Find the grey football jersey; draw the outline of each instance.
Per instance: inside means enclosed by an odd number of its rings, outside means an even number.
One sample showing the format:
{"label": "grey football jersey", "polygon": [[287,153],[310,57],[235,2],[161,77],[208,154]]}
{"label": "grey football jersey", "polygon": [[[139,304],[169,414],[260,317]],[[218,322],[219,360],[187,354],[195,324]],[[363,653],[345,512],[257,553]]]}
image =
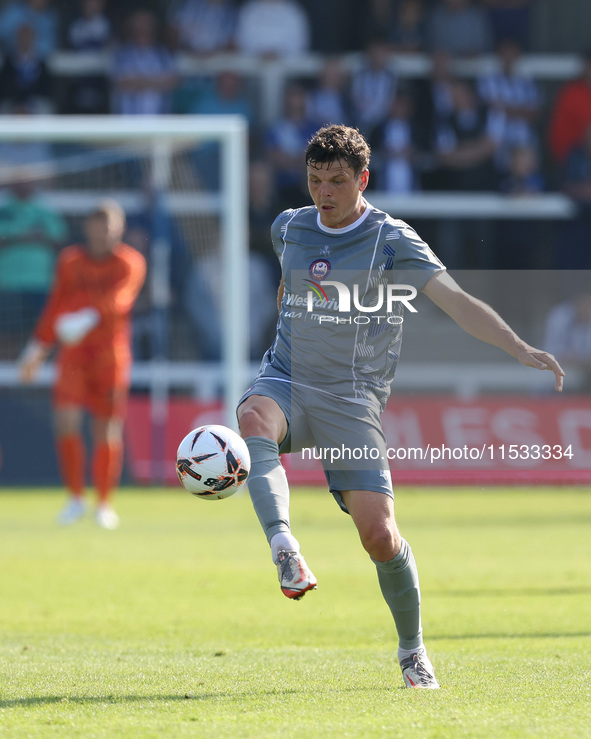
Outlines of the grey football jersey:
{"label": "grey football jersey", "polygon": [[[275,341],[263,359],[260,375],[285,379],[358,402],[378,402],[383,408],[389,394],[398,359],[402,335],[404,303],[399,297],[405,297],[407,306],[412,306],[413,289],[420,290],[433,275],[445,268],[428,246],[409,225],[367,204],[364,214],[353,224],[340,230],[324,227],[315,206],[281,212],[271,227],[273,246],[281,264],[284,283],[284,291]],[[403,284],[405,288],[392,287]]]}

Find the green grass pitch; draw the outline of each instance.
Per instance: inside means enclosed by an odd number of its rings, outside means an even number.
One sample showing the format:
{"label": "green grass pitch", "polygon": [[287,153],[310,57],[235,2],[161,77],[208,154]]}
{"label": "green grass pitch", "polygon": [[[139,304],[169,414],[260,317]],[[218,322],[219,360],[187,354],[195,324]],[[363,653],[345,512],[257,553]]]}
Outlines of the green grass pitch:
{"label": "green grass pitch", "polygon": [[324,490],[295,491],[292,498],[293,527],[320,587],[296,604],[281,595],[263,536],[246,494],[218,502],[199,501],[181,490],[124,490],[116,500],[123,524],[117,532],[100,531],[91,520],[60,530],[52,521],[64,498],[58,491],[0,491],[0,735],[8,737],[194,737],[228,739],[276,737],[306,739],[342,738],[591,737],[591,492],[569,488],[432,490],[407,488],[397,492],[397,515],[402,532],[413,546],[421,574],[425,639],[443,689],[439,691],[404,690],[395,657],[395,640],[390,615],[379,593],[375,570],[361,548],[351,522]]}

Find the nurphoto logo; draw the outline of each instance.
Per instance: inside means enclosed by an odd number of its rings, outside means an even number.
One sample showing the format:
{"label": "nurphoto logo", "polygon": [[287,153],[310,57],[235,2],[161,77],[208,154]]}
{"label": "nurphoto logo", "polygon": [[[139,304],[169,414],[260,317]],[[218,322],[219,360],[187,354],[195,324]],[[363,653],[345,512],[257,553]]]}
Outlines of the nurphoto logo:
{"label": "nurphoto logo", "polygon": [[[418,295],[415,287],[405,284],[378,284],[378,299],[374,305],[366,306],[361,304],[359,296],[359,285],[355,284],[353,288],[353,302],[354,308],[361,312],[372,313],[382,309],[386,301],[386,313],[392,313],[394,304],[400,303],[411,312],[417,312],[410,302]],[[338,281],[327,281],[317,282],[308,279],[304,280],[311,286],[307,293],[307,312],[314,312],[314,294],[321,300],[330,301],[324,288],[330,286],[336,288],[338,296],[338,312],[345,313],[351,312],[351,293],[347,285]],[[405,290],[405,294],[396,293]]]}

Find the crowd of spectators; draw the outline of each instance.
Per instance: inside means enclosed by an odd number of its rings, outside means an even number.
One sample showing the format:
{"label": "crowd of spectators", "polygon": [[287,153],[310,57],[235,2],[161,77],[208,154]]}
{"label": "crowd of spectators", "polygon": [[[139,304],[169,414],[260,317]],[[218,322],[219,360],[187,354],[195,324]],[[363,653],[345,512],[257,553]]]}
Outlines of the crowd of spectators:
{"label": "crowd of spectators", "polygon": [[[578,204],[578,217],[568,224],[569,246],[554,250],[552,267],[591,268],[591,54],[585,59],[581,76],[549,91],[524,72],[520,57],[531,49],[533,0],[368,0],[362,8],[353,0],[82,0],[6,0],[0,3],[0,113],[149,114],[243,114],[249,121],[251,165],[251,245],[253,274],[265,274],[276,267],[262,266],[261,241],[276,211],[308,203],[302,153],[310,134],[325,123],[342,122],[359,127],[373,148],[371,188],[398,194],[426,191],[497,191],[509,197],[524,197],[550,189],[564,191]],[[540,224],[448,220],[440,222],[433,245],[451,267],[542,267],[533,241]],[[262,65],[312,54],[321,60],[319,73],[287,78],[279,114],[272,121],[263,110],[260,84],[234,63],[216,72],[181,73],[180,59],[188,56],[197,71],[201,60],[228,55],[260,60]],[[58,52],[104,55],[108,60],[105,70],[59,76],[52,62]],[[216,147],[202,146],[191,159],[203,187],[218,187]],[[409,53],[425,54],[430,61],[428,74],[407,79],[397,72],[397,60]],[[475,78],[458,76],[455,61],[493,54],[497,64]],[[206,284],[208,270],[216,271],[215,257],[190,274],[194,284]],[[0,242],[0,258],[6,258],[6,246]],[[257,198],[258,188],[267,193],[266,199]]]}

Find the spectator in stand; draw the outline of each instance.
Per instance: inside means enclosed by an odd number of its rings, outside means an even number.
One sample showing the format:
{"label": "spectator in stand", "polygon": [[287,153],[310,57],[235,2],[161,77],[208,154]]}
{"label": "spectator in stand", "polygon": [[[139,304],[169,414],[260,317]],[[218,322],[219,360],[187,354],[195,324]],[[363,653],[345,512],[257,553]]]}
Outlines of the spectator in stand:
{"label": "spectator in stand", "polygon": [[206,56],[230,50],[233,46],[237,22],[237,10],[234,0],[181,0],[174,4],[168,15],[169,28],[175,40],[175,45],[184,51],[200,56]]}
{"label": "spectator in stand", "polygon": [[397,77],[390,67],[391,53],[387,39],[383,36],[375,36],[368,44],[365,51],[362,67],[355,72],[352,79],[351,92],[354,123],[366,137],[371,136],[373,128],[386,118],[392,101],[396,97],[397,83]]}
{"label": "spectator in stand", "polygon": [[68,47],[76,51],[103,51],[110,46],[112,38],[112,30],[110,21],[105,12],[106,0],[79,0],[79,10],[77,15],[68,26],[66,32]]}
{"label": "spectator in stand", "polygon": [[140,217],[132,221],[128,220],[124,236],[125,243],[138,251],[144,258],[146,262],[146,277],[135,302],[132,317],[132,355],[135,360],[145,360],[150,359],[156,354],[153,350],[154,344],[159,342],[154,336],[166,335],[166,326],[162,326],[159,317],[153,309],[151,295],[152,290],[151,259],[151,231],[147,220]]}
{"label": "spectator in stand", "polygon": [[359,13],[359,0],[306,0],[300,0],[300,3],[307,13],[311,32],[311,49],[324,55],[336,55],[362,48],[366,26],[364,22],[367,17],[366,8],[363,9],[363,13]]}
{"label": "spectator in stand", "polygon": [[256,122],[256,112],[254,102],[246,87],[244,78],[239,74],[230,70],[222,70],[217,76],[205,89],[201,95],[197,97],[193,105],[188,112],[192,114],[211,115],[242,115],[248,120],[249,126],[253,127]]}
{"label": "spectator in stand", "polygon": [[283,209],[283,203],[291,202],[291,207],[301,207],[308,202],[306,170],[300,153],[316,130],[315,122],[309,119],[307,112],[307,92],[300,84],[292,83],[286,88],[284,103],[284,115],[268,130],[266,144],[267,155],[276,172],[276,184],[281,202],[279,207]]}
{"label": "spectator in stand", "polygon": [[399,53],[418,52],[423,51],[426,45],[426,36],[427,24],[424,9],[423,0],[400,0],[389,35],[393,51]]}
{"label": "spectator in stand", "polygon": [[264,159],[251,161],[249,168],[249,244],[251,252],[256,252],[267,258],[277,278],[272,284],[278,284],[280,277],[280,271],[278,263],[269,253],[269,229],[277,214],[280,207],[275,186],[275,174],[272,166]]}
{"label": "spectator in stand", "polygon": [[12,0],[0,12],[0,43],[6,52],[16,51],[18,29],[25,25],[29,26],[35,31],[35,53],[38,58],[45,59],[57,50],[58,42],[58,22],[56,12],[52,9],[50,0]]}
{"label": "spectator in stand", "polygon": [[573,149],[581,142],[586,129],[591,122],[591,50],[589,50],[583,60],[582,74],[579,78],[566,84],[560,91],[555,100],[551,116],[549,131],[549,142],[552,155],[557,164],[562,165],[566,160]]}
{"label": "spectator in stand", "polygon": [[[175,329],[177,324],[182,322],[186,315],[182,301],[185,279],[189,265],[189,260],[184,243],[168,214],[160,212],[134,216],[128,221],[125,236],[125,243],[135,248],[144,256],[147,266],[146,279],[134,306],[133,315],[133,358],[145,360],[169,356],[172,343],[169,339],[169,333]],[[164,239],[168,244],[168,268],[160,272],[156,281],[153,272],[153,233],[160,230],[160,236],[165,235]],[[167,221],[163,228],[154,221],[162,217]]]}
{"label": "spectator in stand", "polygon": [[[79,52],[105,52],[110,46],[112,41],[112,29],[110,21],[105,12],[106,0],[79,0],[79,12],[66,29],[67,42],[70,49]],[[109,106],[107,81],[105,75],[84,75],[74,77],[68,86],[66,97],[66,112],[72,114],[104,114],[108,112]]]}
{"label": "spectator in stand", "polygon": [[536,146],[538,139],[534,125],[540,111],[540,92],[534,80],[519,71],[518,66],[521,50],[517,42],[507,39],[500,43],[497,51],[501,68],[484,76],[479,80],[478,89],[480,99],[488,106],[490,123],[497,146],[496,158],[497,166],[501,172],[508,172],[510,153],[514,147]]}
{"label": "spectator in stand", "polygon": [[4,112],[17,106],[28,113],[35,114],[48,113],[52,112],[52,92],[53,78],[44,60],[36,53],[35,32],[32,26],[24,25],[17,30],[14,50],[7,54],[0,70],[0,107]]}
{"label": "spectator in stand", "polygon": [[[525,219],[501,220],[495,222],[496,237],[495,259],[494,268],[499,269],[532,269],[548,267],[546,256],[541,249],[547,227],[541,220]],[[500,181],[499,190],[511,198],[524,198],[544,192],[545,184],[539,168],[539,159],[535,146],[516,146],[510,153],[508,175]]]}
{"label": "spectator in stand", "polygon": [[[119,39],[122,35],[128,19],[131,14],[139,10],[149,12],[155,15],[158,19],[159,34],[164,38],[166,34],[167,30],[165,22],[165,16],[168,8],[173,2],[163,2],[163,0],[107,0],[108,14],[111,20],[116,37]],[[60,0],[64,3],[68,0]]]}
{"label": "spectator in stand", "polygon": [[564,176],[563,189],[579,206],[579,212],[576,218],[565,224],[564,231],[561,235],[560,253],[556,266],[565,269],[591,269],[591,124],[588,124],[580,144],[573,149],[567,159]]}
{"label": "spectator in stand", "polygon": [[378,189],[397,194],[412,192],[418,188],[418,180],[414,165],[415,148],[413,138],[413,130],[412,119],[414,110],[412,98],[405,91],[399,91],[392,102],[389,114],[385,121],[376,127],[370,141],[371,148],[375,155],[375,160],[378,164],[375,174]]}
{"label": "spectator in stand", "polygon": [[[220,362],[224,331],[220,321],[223,310],[223,299],[224,291],[223,268],[219,244],[216,251],[201,256],[188,268],[185,297],[185,307],[195,333],[194,343],[201,361]],[[276,285],[273,281],[273,271],[261,254],[249,254],[247,279],[248,283],[250,323],[249,340],[249,352],[252,359],[256,360],[261,356],[257,353],[268,338],[269,321],[275,325],[277,317],[276,288],[270,289],[270,285]]]}
{"label": "spectator in stand", "polygon": [[439,131],[448,124],[454,110],[453,95],[453,85],[456,78],[452,70],[450,53],[440,50],[433,53],[431,59],[431,66],[429,78],[418,81],[416,95],[416,113],[414,125],[418,148],[421,152],[425,169],[422,176],[423,189],[441,189],[444,185],[438,181],[436,163],[434,155]]}
{"label": "spectator in stand", "polygon": [[[267,162],[256,161],[251,164],[249,171],[249,246],[247,278],[250,322],[249,347],[251,359],[259,359],[261,349],[266,346],[277,320],[276,284],[278,284],[276,263],[269,248],[269,228],[276,215],[278,207],[273,169]],[[195,330],[197,347],[203,361],[220,361],[223,332],[220,321],[224,288],[223,269],[219,244],[219,232],[209,239],[205,252],[201,252],[187,272],[185,300],[186,308]]]}
{"label": "spectator in stand", "polygon": [[[67,226],[61,216],[42,203],[36,195],[36,181],[18,178],[11,183],[8,196],[0,207],[0,314],[15,317],[8,322],[10,330],[18,328],[19,334],[7,334],[0,337],[0,345],[4,358],[14,358],[20,348],[18,344],[22,331],[26,334],[31,331],[42,309],[51,285],[57,251],[64,243],[67,237]],[[16,147],[21,154],[10,162],[19,167],[48,167],[50,162],[37,159],[37,156],[45,156],[44,152]],[[30,155],[36,158],[28,161]],[[2,165],[7,166],[5,158]]]}
{"label": "spectator in stand", "polygon": [[249,170],[249,258],[250,320],[251,324],[250,339],[250,357],[257,360],[273,338],[277,319],[276,293],[274,287],[279,284],[281,277],[279,265],[272,252],[269,248],[270,228],[277,215],[279,206],[276,192],[274,171],[267,161],[260,160],[251,161]]}
{"label": "spectator in stand", "polygon": [[128,20],[129,38],[115,53],[111,74],[114,94],[114,113],[136,115],[165,114],[171,111],[172,93],[178,82],[178,77],[175,61],[169,50],[156,40],[156,17],[151,12],[140,10],[131,14]]}
{"label": "spectator in stand", "polygon": [[[365,16],[364,29],[368,41],[376,35],[383,34],[389,30],[394,23],[395,16],[395,12],[398,7],[398,0],[368,0]],[[355,19],[357,24],[359,25],[359,19]]]}
{"label": "spectator in stand", "polygon": [[[243,115],[249,123],[249,136],[251,140],[251,148],[254,148],[259,137],[256,115],[256,107],[241,75],[229,70],[224,70],[219,73],[214,81],[201,93],[187,109],[188,114],[211,115]],[[199,178],[204,186],[211,189],[217,190],[220,185],[220,148],[218,143],[212,142],[204,142],[194,151],[193,161],[197,169]]]}
{"label": "spectator in stand", "polygon": [[249,0],[239,8],[236,38],[236,46],[241,53],[251,56],[258,56],[271,59],[301,55],[308,51],[310,46],[310,30],[308,17],[303,7],[294,0]]}
{"label": "spectator in stand", "polygon": [[[440,125],[437,141],[437,153],[446,189],[471,192],[496,189],[496,181],[494,163],[495,142],[490,133],[486,112],[471,86],[466,82],[455,80],[452,86],[453,111],[448,121]],[[478,219],[447,219],[440,224],[439,233],[440,255],[451,268],[491,268],[493,253],[491,246],[490,222]]]}
{"label": "spectator in stand", "polygon": [[506,39],[510,39],[518,43],[521,48],[528,48],[530,36],[531,10],[534,0],[481,0],[481,3],[487,11],[495,45]]}
{"label": "spectator in stand", "polygon": [[347,73],[338,57],[327,59],[317,79],[316,84],[308,94],[307,109],[309,118],[319,127],[332,123],[341,123],[348,124],[351,118],[351,106],[349,97]]}
{"label": "spectator in stand", "polygon": [[489,119],[486,111],[479,101],[473,89],[468,83],[457,80],[452,85],[453,110],[447,121],[440,125],[437,144],[439,159],[443,168],[447,170],[447,189],[463,191],[480,191],[494,189],[495,181],[493,161],[495,142],[491,134]]}
{"label": "spectator in stand", "polygon": [[492,47],[492,35],[487,16],[482,9],[473,5],[470,0],[440,0],[440,4],[433,12],[429,21],[428,35],[429,45],[432,50],[444,49],[454,56],[469,57],[489,52]]}
{"label": "spectator in stand", "polygon": [[507,175],[500,183],[500,191],[505,194],[513,196],[524,196],[536,194],[544,191],[545,187],[544,179],[540,173],[539,160],[536,148],[532,146],[515,146],[511,152],[509,163],[509,171]]}

